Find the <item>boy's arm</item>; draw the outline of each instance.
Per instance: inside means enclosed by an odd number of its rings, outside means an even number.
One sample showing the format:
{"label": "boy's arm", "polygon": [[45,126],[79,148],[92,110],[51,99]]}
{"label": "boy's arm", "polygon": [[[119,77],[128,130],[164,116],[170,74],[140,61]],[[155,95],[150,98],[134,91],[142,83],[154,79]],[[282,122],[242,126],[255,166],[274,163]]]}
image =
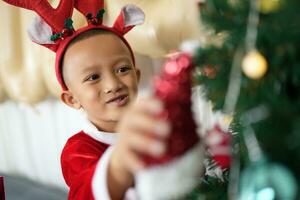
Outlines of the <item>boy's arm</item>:
{"label": "boy's arm", "polygon": [[140,155],[145,154],[153,156],[160,156],[165,152],[166,148],[165,140],[168,136],[170,132],[170,128],[168,123],[156,117],[158,113],[162,112],[163,108],[161,102],[156,99],[148,98],[149,99],[140,100],[130,107],[126,113],[124,113],[123,117],[119,122],[117,132],[120,133],[117,143],[112,153],[108,167],[108,187],[110,195],[113,200],[118,200],[123,199],[125,193],[133,184],[133,174],[144,167],[144,163]]}
{"label": "boy's arm", "polygon": [[108,166],[107,174],[108,188],[110,195],[112,200],[116,200],[123,199],[124,196],[126,192],[133,184],[133,176],[130,174],[125,172],[127,171],[123,169],[114,161],[111,161]]}
{"label": "boy's arm", "polygon": [[98,200],[122,199],[125,194],[127,190],[131,185],[132,184],[128,184],[128,180],[130,180],[130,176],[122,179],[123,174],[121,173],[116,174],[116,177],[111,177],[110,166],[110,160],[112,156],[112,153],[115,147],[111,145],[105,152],[101,158],[101,159],[97,164],[92,180],[92,189],[95,199]]}

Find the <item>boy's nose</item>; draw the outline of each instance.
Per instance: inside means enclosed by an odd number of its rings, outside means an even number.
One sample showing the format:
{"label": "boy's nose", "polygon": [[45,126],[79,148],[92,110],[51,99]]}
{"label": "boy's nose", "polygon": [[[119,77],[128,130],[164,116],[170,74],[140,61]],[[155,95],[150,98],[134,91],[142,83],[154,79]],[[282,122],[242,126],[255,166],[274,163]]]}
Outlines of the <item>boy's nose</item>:
{"label": "boy's nose", "polygon": [[107,75],[103,82],[104,86],[103,87],[105,93],[115,93],[121,90],[123,86],[122,82],[119,79],[119,78],[114,75],[109,75],[108,77]]}

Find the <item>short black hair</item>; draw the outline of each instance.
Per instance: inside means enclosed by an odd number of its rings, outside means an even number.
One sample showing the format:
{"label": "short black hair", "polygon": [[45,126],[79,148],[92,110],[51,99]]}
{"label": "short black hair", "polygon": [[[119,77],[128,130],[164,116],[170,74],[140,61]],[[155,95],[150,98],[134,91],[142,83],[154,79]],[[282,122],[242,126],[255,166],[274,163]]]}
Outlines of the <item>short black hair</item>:
{"label": "short black hair", "polygon": [[66,52],[68,48],[69,48],[74,44],[82,40],[87,39],[91,37],[96,35],[107,34],[114,34],[111,32],[106,30],[100,29],[92,29],[90,30],[89,30],[79,35],[72,40],[68,45],[65,51]]}

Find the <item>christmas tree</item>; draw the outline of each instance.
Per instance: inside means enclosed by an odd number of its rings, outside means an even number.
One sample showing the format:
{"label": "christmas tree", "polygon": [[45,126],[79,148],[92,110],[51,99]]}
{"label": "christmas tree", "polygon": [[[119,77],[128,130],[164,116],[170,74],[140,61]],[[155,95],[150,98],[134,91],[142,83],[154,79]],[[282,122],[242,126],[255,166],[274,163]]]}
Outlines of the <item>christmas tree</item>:
{"label": "christmas tree", "polygon": [[300,23],[299,0],[208,0],[201,5],[201,19],[214,37],[210,42],[197,50],[194,59],[199,69],[196,78],[199,84],[205,87],[208,99],[212,100],[215,110],[221,110],[233,118],[231,125],[232,137],[232,163],[226,177],[221,181],[216,178],[205,176],[200,185],[189,197],[193,199],[239,199],[244,200],[299,199],[300,161]]}

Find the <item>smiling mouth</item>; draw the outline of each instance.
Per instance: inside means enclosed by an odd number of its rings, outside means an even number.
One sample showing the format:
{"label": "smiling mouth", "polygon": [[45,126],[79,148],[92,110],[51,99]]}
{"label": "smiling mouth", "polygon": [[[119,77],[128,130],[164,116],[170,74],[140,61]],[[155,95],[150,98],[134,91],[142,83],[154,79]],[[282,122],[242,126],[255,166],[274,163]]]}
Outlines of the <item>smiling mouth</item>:
{"label": "smiling mouth", "polygon": [[107,104],[108,104],[120,107],[126,105],[128,103],[129,99],[128,95],[121,95],[108,101]]}

